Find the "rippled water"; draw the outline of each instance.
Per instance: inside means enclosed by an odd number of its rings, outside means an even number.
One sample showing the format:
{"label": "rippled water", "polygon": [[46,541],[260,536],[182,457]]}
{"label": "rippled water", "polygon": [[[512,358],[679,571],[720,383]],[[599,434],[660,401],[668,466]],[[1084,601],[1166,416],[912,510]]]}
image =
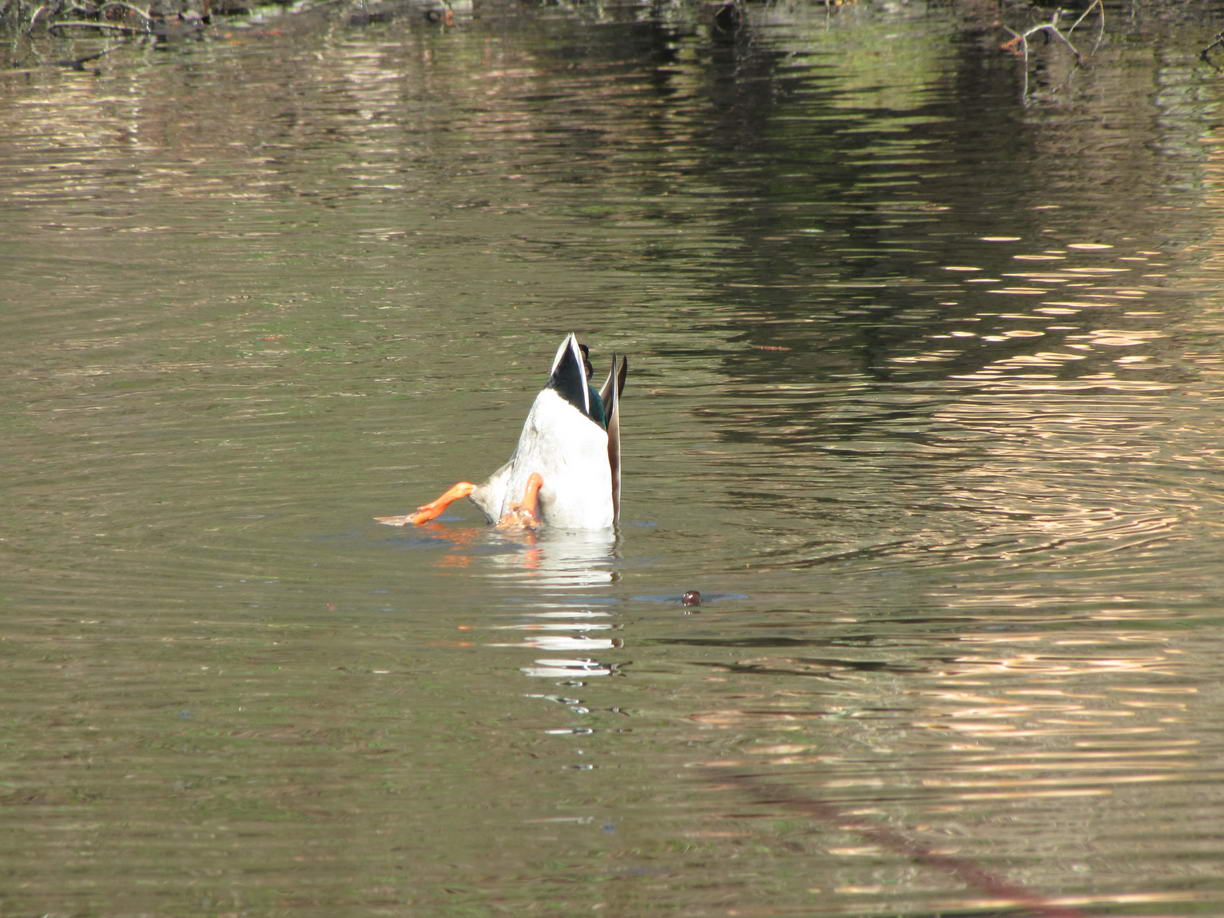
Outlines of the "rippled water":
{"label": "rippled water", "polygon": [[[382,914],[1197,915],[1224,912],[1221,676],[1224,375],[1217,76],[1196,57],[1216,31],[1208,19],[1111,15],[1091,68],[1071,73],[1052,47],[1036,53],[1029,83],[968,6],[862,4],[838,9],[753,5],[738,36],[720,35],[693,9],[546,11],[466,19],[450,30],[405,21],[367,28],[270,24],[197,42],[114,50],[93,74],[41,69],[0,81],[0,324],[7,347],[0,391],[4,454],[0,646],[7,719],[0,762],[0,913],[7,915]],[[502,463],[561,335],[575,329],[604,366],[614,351],[633,363],[624,401],[624,510],[616,535],[505,537],[462,502],[430,526],[398,531],[372,523]]]}

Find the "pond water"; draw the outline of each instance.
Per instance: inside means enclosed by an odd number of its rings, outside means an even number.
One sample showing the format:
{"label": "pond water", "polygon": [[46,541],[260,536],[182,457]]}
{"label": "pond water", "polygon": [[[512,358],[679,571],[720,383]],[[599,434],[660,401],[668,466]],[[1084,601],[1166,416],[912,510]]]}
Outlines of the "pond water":
{"label": "pond water", "polygon": [[[700,10],[555,9],[461,19],[452,29],[415,22],[218,31],[205,41],[119,47],[83,72],[49,68],[0,77],[0,300],[4,523],[0,528],[0,743],[0,913],[7,915],[1203,915],[1224,913],[1224,293],[1224,81],[1197,57],[1219,26],[1157,3],[1148,17],[1112,5],[1091,67],[1072,72],[1058,43],[1034,46],[1029,73],[963,5],[865,3],[848,7],[751,5],[738,32],[721,35]],[[616,534],[498,535],[466,501],[429,526],[392,530],[371,517],[408,511],[459,478],[481,478],[507,458],[561,336],[572,329],[590,343],[601,374],[614,352],[631,355],[623,406],[624,512]],[[14,42],[16,57],[60,51]]]}

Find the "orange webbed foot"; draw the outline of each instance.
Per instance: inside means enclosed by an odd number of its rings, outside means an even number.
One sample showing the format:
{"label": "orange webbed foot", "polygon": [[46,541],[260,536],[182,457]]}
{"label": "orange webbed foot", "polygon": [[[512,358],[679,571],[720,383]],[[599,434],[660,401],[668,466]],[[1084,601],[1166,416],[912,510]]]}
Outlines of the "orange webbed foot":
{"label": "orange webbed foot", "polygon": [[476,487],[472,482],[461,481],[454,485],[436,499],[417,508],[414,512],[408,514],[373,518],[379,522],[387,525],[400,526],[411,524],[418,525],[432,520],[442,514],[450,504],[457,500],[470,496]]}
{"label": "orange webbed foot", "polygon": [[541,524],[538,511],[539,507],[538,493],[543,483],[542,477],[537,473],[532,473],[528,478],[522,499],[512,504],[499,521],[496,528],[501,530],[514,529],[534,530],[539,528]]}

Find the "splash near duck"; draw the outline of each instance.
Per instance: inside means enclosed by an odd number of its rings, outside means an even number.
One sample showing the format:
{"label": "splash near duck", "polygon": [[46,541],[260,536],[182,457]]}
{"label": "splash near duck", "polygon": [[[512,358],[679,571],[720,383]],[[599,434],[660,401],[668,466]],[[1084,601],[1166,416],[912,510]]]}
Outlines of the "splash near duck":
{"label": "splash near duck", "polygon": [[405,515],[374,518],[387,525],[423,524],[440,516],[453,501],[469,497],[499,529],[536,529],[546,526],[568,529],[603,529],[612,527],[619,519],[620,491],[620,399],[628,372],[627,358],[614,356],[608,376],[597,390],[592,384],[588,350],[571,332],[558,347],[547,382],[531,406],[512,457],[483,483],[457,482],[436,499]]}

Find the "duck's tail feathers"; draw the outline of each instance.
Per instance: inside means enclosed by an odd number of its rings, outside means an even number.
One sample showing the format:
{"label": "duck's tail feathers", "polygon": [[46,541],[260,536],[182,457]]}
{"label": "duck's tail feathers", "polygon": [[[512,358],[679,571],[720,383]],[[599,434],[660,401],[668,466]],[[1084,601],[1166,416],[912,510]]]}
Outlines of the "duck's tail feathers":
{"label": "duck's tail feathers", "polygon": [[589,417],[591,416],[591,398],[586,379],[583,356],[575,334],[570,333],[559,346],[550,371],[548,386]]}
{"label": "duck's tail feathers", "polygon": [[599,392],[602,400],[607,421],[608,451],[612,482],[612,493],[614,520],[619,520],[619,500],[621,480],[620,463],[620,430],[619,417],[620,395],[623,391],[627,377],[628,367],[627,357],[620,357],[619,368],[615,354],[613,356],[611,369]]}

